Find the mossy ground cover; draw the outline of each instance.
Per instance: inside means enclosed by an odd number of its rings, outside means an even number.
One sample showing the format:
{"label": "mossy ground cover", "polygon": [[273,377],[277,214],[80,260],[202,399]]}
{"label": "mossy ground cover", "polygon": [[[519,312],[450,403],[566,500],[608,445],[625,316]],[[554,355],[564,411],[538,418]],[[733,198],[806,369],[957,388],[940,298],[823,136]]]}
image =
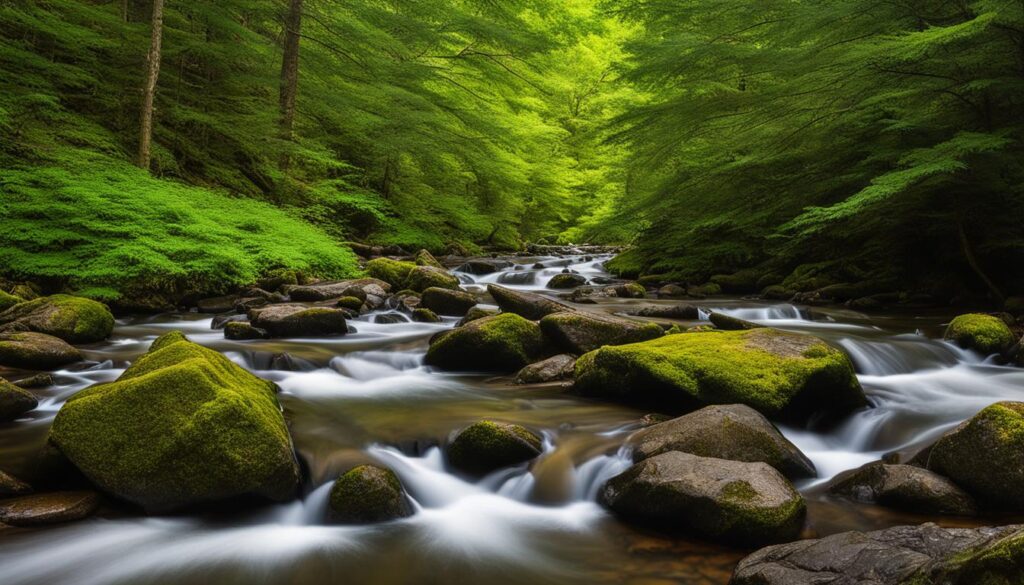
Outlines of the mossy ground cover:
{"label": "mossy ground cover", "polygon": [[945,338],[954,342],[963,347],[975,350],[986,355],[1001,352],[1010,347],[1015,342],[1015,336],[1008,326],[1001,319],[989,315],[973,313],[958,316],[949,325],[945,333]]}

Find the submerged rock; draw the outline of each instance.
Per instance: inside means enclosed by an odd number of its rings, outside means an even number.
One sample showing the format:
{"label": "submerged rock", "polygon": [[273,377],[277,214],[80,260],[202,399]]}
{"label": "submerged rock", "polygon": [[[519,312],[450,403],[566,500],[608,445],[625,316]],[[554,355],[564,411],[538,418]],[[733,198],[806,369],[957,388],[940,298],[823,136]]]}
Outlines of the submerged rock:
{"label": "submerged rock", "polygon": [[459,290],[431,287],[423,291],[421,302],[422,306],[440,315],[457,316],[464,316],[473,307],[477,304],[477,299],[473,294]]}
{"label": "submerged rock", "polygon": [[560,354],[524,367],[515,375],[515,384],[528,384],[543,383],[571,379],[574,373],[576,357],[568,354]]}
{"label": "submerged rock", "polygon": [[927,468],[949,478],[976,498],[979,504],[985,508],[1020,512],[1024,510],[1024,402],[1000,402],[987,407],[939,439],[928,451],[925,464]]}
{"label": "submerged rock", "polygon": [[39,370],[52,370],[71,363],[83,360],[81,353],[75,348],[61,339],[53,336],[34,332],[20,332],[18,333],[0,333],[0,365],[15,368]]}
{"label": "submerged rock", "polygon": [[12,421],[20,417],[24,414],[35,409],[38,405],[38,401],[32,393],[13,384],[0,377],[0,422],[7,422]]}
{"label": "submerged rock", "polygon": [[879,462],[872,462],[859,468],[841,473],[832,480],[829,489],[830,493],[855,500],[918,513],[929,514],[972,515],[977,511],[974,501],[969,495],[948,479],[920,467]]}
{"label": "submerged rock", "polygon": [[748,406],[735,404],[708,406],[697,411],[641,430],[630,437],[627,443],[633,447],[633,457],[636,462],[671,451],[679,451],[700,456],[746,462],[762,462],[772,466],[788,477],[813,477],[817,474],[813,463],[794,445],[788,440],[762,415]]}
{"label": "submerged rock", "polygon": [[501,310],[506,313],[514,313],[531,320],[538,320],[550,314],[577,310],[569,305],[539,294],[515,290],[492,284],[487,289]]}
{"label": "submerged rock", "polygon": [[114,324],[113,316],[105,305],[88,299],[66,295],[54,295],[17,304],[0,314],[0,333],[26,332],[30,331],[54,336],[73,344],[98,342],[104,340],[111,334]]}
{"label": "submerged rock", "polygon": [[582,354],[607,345],[619,345],[640,342],[663,336],[663,329],[655,323],[635,321],[602,313],[577,311],[550,314],[540,320],[540,327],[546,336],[566,351],[576,354]]}
{"label": "submerged rock", "polygon": [[702,457],[676,451],[671,451],[642,461],[607,482],[601,492],[601,502],[618,515],[629,521],[681,533],[686,533],[727,543],[744,545],[780,542],[796,538],[801,532],[806,512],[804,500],[791,484],[775,469],[765,463],[749,463]]}
{"label": "submerged rock", "polygon": [[474,424],[462,430],[447,447],[446,453],[449,464],[457,470],[470,475],[481,476],[498,469],[532,460],[542,453],[542,441],[540,437],[520,425],[485,420]]}
{"label": "submerged rock", "polygon": [[947,328],[944,336],[946,340],[953,341],[963,348],[975,350],[985,355],[1004,352],[1015,342],[1015,337],[1005,322],[996,317],[982,314],[967,314],[959,316],[952,321]]}
{"label": "submerged rock", "polygon": [[868,404],[848,357],[816,337],[764,328],[745,331],[680,333],[637,344],[604,347],[581,357],[576,365],[576,388],[584,394],[624,400],[654,401],[689,410],[710,404],[745,404],[769,416],[802,417],[814,412],[842,413]]}
{"label": "submerged rock", "polygon": [[398,477],[392,470],[372,465],[361,465],[347,472],[336,479],[330,491],[328,509],[328,520],[333,523],[344,524],[364,524],[382,522],[411,516],[413,511],[406,493]]}
{"label": "submerged rock", "polygon": [[114,382],[94,385],[72,396],[59,411],[50,430],[50,441],[101,490],[157,513],[197,504],[251,494],[281,501],[293,496],[298,486],[299,470],[273,383],[254,376],[219,353],[191,342],[178,331],[163,335]]}
{"label": "submerged rock", "polygon": [[872,532],[845,532],[814,540],[805,540],[763,548],[743,559],[735,569],[730,585],[963,585],[1018,585],[1024,570],[1024,526],[968,528],[942,528],[930,522],[917,526],[900,526]]}
{"label": "submerged rock", "polygon": [[442,336],[433,338],[425,359],[425,364],[451,370],[513,372],[545,356],[548,349],[539,325],[514,314],[504,313],[495,316],[479,319],[447,332]]}
{"label": "submerged rock", "polygon": [[270,336],[277,337],[317,336],[346,334],[348,329],[345,310],[320,307],[308,307],[300,305],[277,305],[251,311],[252,326],[267,331]]}
{"label": "submerged rock", "polygon": [[59,492],[30,495],[0,501],[0,523],[15,526],[27,527],[63,523],[83,519],[93,514],[99,507],[100,499],[97,493],[90,491],[76,491],[72,492]]}

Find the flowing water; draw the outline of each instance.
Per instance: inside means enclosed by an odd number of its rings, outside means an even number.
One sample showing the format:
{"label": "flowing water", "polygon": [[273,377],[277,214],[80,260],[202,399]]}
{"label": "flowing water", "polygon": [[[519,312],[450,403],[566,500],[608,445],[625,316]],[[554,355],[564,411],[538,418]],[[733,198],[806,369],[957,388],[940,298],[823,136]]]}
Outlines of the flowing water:
{"label": "flowing water", "polygon": [[[611,517],[594,502],[601,483],[629,466],[621,445],[646,412],[575,397],[560,385],[514,386],[509,378],[435,371],[421,364],[430,335],[454,325],[454,318],[439,324],[412,323],[402,316],[366,315],[354,323],[358,332],[344,337],[232,342],[211,328],[211,317],[193,313],[120,320],[111,340],[86,349],[87,363],[56,373],[56,385],[38,391],[41,407],[15,423],[0,426],[0,469],[28,476],[51,421],[65,399],[89,385],[113,380],[160,334],[179,328],[197,342],[224,352],[237,363],[277,383],[298,453],[309,472],[303,496],[294,502],[163,517],[140,517],[112,507],[83,522],[47,529],[0,530],[0,583],[7,585],[289,584],[576,583],[724,583],[743,551],[633,530]],[[809,499],[809,536],[934,520],[826,498],[820,486],[831,476],[894,451],[908,457],[944,431],[995,401],[1024,399],[1024,370],[999,366],[937,339],[947,315],[869,317],[840,309],[811,309],[739,299],[709,299],[700,306],[789,330],[813,333],[844,349],[853,360],[872,405],[833,425],[781,428],[816,464],[820,476],[797,485]],[[519,423],[544,433],[545,453],[531,465],[502,470],[473,483],[448,472],[440,447],[454,431],[485,417]],[[333,527],[323,522],[330,483],[339,474],[364,461],[394,468],[414,500],[416,514],[405,520],[367,527]],[[549,278],[567,268],[599,281],[606,277],[599,256],[515,258],[513,267],[483,277],[457,272],[468,290],[481,290],[490,281],[526,290],[543,290]],[[602,299],[586,308],[623,314],[635,305],[671,301]],[[285,351],[294,358],[291,370],[272,369],[272,356]]]}

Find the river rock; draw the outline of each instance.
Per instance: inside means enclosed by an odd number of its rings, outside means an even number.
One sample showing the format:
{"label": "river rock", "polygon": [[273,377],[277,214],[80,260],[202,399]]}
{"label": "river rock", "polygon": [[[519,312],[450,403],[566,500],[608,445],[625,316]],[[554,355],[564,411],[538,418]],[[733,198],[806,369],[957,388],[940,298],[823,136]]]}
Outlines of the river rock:
{"label": "river rock", "polygon": [[343,296],[338,299],[335,304],[335,307],[347,309],[358,315],[362,308],[365,301],[365,293],[362,298],[355,296]]}
{"label": "river rock", "polygon": [[1015,336],[1005,322],[997,317],[981,314],[967,314],[956,317],[948,326],[944,336],[946,340],[952,341],[964,348],[974,350],[985,355],[1006,351],[1015,341]]}
{"label": "river rock", "polygon": [[475,275],[482,275],[491,274],[512,266],[511,262],[499,259],[485,258],[477,258],[468,260],[456,269],[463,272]]}
{"label": "river rock", "polygon": [[282,287],[289,286],[297,286],[300,280],[300,276],[295,270],[285,269],[277,269],[267,273],[260,279],[256,283],[257,287],[269,291],[279,291]]}
{"label": "river rock", "polygon": [[197,308],[200,313],[226,313],[234,309],[239,299],[236,295],[227,295],[225,296],[212,297],[202,299],[197,302]]}
{"label": "river rock", "polygon": [[441,319],[435,312],[427,308],[420,307],[412,311],[412,319],[414,322],[433,323],[440,323]]}
{"label": "river rock", "polygon": [[524,367],[515,375],[515,384],[527,384],[544,383],[572,379],[575,367],[575,357],[568,354],[560,354]]}
{"label": "river rock", "polygon": [[539,294],[515,290],[497,285],[490,284],[487,290],[502,311],[508,313],[514,313],[531,320],[538,320],[547,315],[560,312],[573,311],[577,310],[569,305]]}
{"label": "river rock", "polygon": [[444,265],[440,262],[427,250],[421,249],[414,257],[414,263],[420,266],[430,266],[442,269],[445,269]]}
{"label": "river rock", "polygon": [[687,290],[682,286],[675,284],[666,284],[658,289],[657,294],[658,298],[675,298],[687,296]]}
{"label": "river rock", "polygon": [[659,325],[648,322],[641,322],[596,312],[573,311],[550,314],[540,320],[540,326],[545,335],[565,351],[579,355],[609,345],[621,345],[654,339],[663,335],[663,330]]}
{"label": "river rock", "polygon": [[39,370],[52,370],[71,363],[83,360],[81,353],[75,348],[61,339],[53,336],[29,331],[14,333],[0,333],[0,365],[15,368]]}
{"label": "river rock", "polygon": [[636,462],[671,451],[679,451],[701,456],[745,462],[765,462],[790,478],[813,477],[817,474],[814,465],[799,449],[788,440],[762,415],[750,407],[741,404],[708,406],[692,413],[642,429],[629,438],[628,443],[633,448],[633,458]]}
{"label": "river rock", "polygon": [[470,322],[487,317],[493,316],[498,314],[498,311],[489,309],[484,309],[478,306],[470,308],[466,313],[464,317],[457,322],[456,327],[460,327]]}
{"label": "river rock", "polygon": [[587,283],[587,279],[581,275],[572,273],[560,273],[552,277],[547,284],[546,287],[550,289],[569,289],[584,285]]}
{"label": "river rock", "polygon": [[696,306],[684,304],[677,304],[673,305],[656,305],[646,306],[629,313],[636,316],[651,318],[686,320],[696,320],[700,318],[700,312]]}
{"label": "river rock", "polygon": [[429,288],[437,288],[455,290],[459,290],[460,286],[460,282],[458,278],[444,269],[431,266],[418,266],[410,271],[406,281],[406,288],[418,292],[422,292]]}
{"label": "river rock", "polygon": [[457,470],[470,475],[481,476],[498,469],[532,460],[542,453],[542,441],[540,437],[520,425],[484,420],[462,429],[446,449],[446,454],[449,464]]}
{"label": "river rock", "polygon": [[709,316],[709,321],[719,329],[728,331],[739,330],[746,330],[764,327],[762,325],[727,315],[722,313],[712,312]]}
{"label": "river rock", "polygon": [[735,569],[730,585],[1000,585],[1017,585],[1024,570],[1024,526],[1012,526],[971,528],[942,528],[930,522],[917,526],[900,526],[872,532],[845,532],[814,540],[805,540],[763,548],[743,559]]}
{"label": "river rock", "polygon": [[766,328],[744,331],[714,331],[675,334],[636,344],[607,346],[582,356],[576,365],[576,388],[585,395],[632,401],[651,401],[681,410],[692,410],[708,404],[745,404],[768,416],[781,416],[799,419],[815,412],[843,413],[868,404],[848,356],[816,337]]}
{"label": "river rock", "polygon": [[407,517],[413,515],[413,510],[405,491],[398,477],[392,470],[372,465],[361,465],[347,472],[336,479],[330,491],[328,507],[328,520],[333,523],[342,524],[365,524],[381,522]]}
{"label": "river rock", "polygon": [[634,282],[617,285],[614,288],[616,295],[621,298],[628,298],[641,299],[646,297],[646,289],[641,285]]}
{"label": "river rock", "polygon": [[19,380],[14,384],[17,386],[25,389],[49,387],[55,384],[55,380],[53,375],[49,373],[39,373]]}
{"label": "river rock", "polygon": [[372,277],[383,281],[387,283],[395,290],[399,290],[407,288],[406,283],[410,273],[418,266],[411,262],[398,261],[387,258],[378,258],[368,262],[365,268],[367,273]]}
{"label": "river rock", "polygon": [[308,307],[300,305],[275,305],[269,307],[255,310],[250,313],[252,325],[257,328],[265,330],[271,337],[286,337],[340,335],[349,332],[344,310],[321,307]]}
{"label": "river rock", "polygon": [[425,364],[451,370],[513,372],[550,354],[543,334],[537,324],[512,313],[503,313],[498,315],[479,319],[447,332],[442,336],[433,338],[425,358]]}
{"label": "river rock", "polygon": [[233,340],[250,340],[269,339],[271,336],[266,330],[252,326],[250,322],[237,321],[233,321],[227,323],[224,327],[224,335],[226,339]]}
{"label": "river rock", "polygon": [[974,515],[976,508],[973,498],[948,479],[920,467],[898,464],[886,464],[880,461],[870,463],[856,469],[843,472],[832,480],[829,487],[830,493],[859,501],[923,514]]}
{"label": "river rock", "polygon": [[111,334],[114,324],[113,316],[105,305],[92,300],[62,294],[37,299],[17,304],[0,314],[0,333],[25,332],[29,331],[55,336],[71,344],[90,343],[104,340]]}
{"label": "river rock", "polygon": [[940,438],[928,451],[925,464],[927,468],[949,478],[976,498],[981,506],[997,510],[1024,512],[1024,402],[1001,402],[989,406]]}
{"label": "river rock", "polygon": [[30,485],[0,470],[0,498],[8,498],[27,494],[33,491]]}
{"label": "river rock", "polygon": [[440,315],[457,316],[464,316],[477,302],[475,295],[461,290],[451,290],[444,288],[430,287],[423,291],[421,302],[422,306]]}
{"label": "river rock", "polygon": [[738,545],[753,545],[786,541],[798,537],[802,529],[806,512],[804,500],[791,484],[775,469],[765,463],[750,463],[703,457],[675,451],[671,451],[643,460],[607,482],[601,490],[601,502],[616,514],[631,522]]}
{"label": "river rock", "polygon": [[365,301],[368,294],[375,294],[383,296],[391,289],[391,285],[383,280],[375,278],[363,278],[365,279],[346,280],[287,287],[287,293],[292,300],[301,302],[330,300],[348,296],[353,296]]}
{"label": "river rock", "polygon": [[15,526],[27,527],[63,523],[83,519],[93,514],[99,508],[100,498],[96,492],[88,491],[71,491],[29,495],[0,501],[0,523]]}
{"label": "river rock", "polygon": [[178,331],[163,335],[114,382],[94,385],[72,396],[59,411],[50,430],[50,440],[70,462],[103,491],[156,513],[251,494],[281,501],[294,496],[301,476],[273,383],[254,376],[219,353],[193,343]]}
{"label": "river rock", "polygon": [[32,393],[13,384],[0,377],[0,423],[12,421],[20,417],[24,414],[35,409],[38,405],[38,401]]}

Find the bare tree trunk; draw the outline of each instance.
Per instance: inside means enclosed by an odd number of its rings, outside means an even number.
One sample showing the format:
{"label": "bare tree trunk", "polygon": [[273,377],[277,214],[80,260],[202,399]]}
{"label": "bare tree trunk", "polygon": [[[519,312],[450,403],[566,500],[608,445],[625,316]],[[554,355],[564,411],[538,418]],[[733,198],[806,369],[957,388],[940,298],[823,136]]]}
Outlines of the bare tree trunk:
{"label": "bare tree trunk", "polygon": [[[298,84],[300,35],[303,0],[290,0],[289,10],[285,22],[284,48],[280,84],[280,133],[282,140],[293,141],[293,129],[296,107]],[[290,161],[286,152],[281,158],[281,168],[287,168]]]}
{"label": "bare tree trunk", "polygon": [[981,267],[976,258],[971,247],[962,221],[958,221],[957,229],[962,252],[969,266],[984,283],[996,301],[1001,306],[1005,300],[1005,296],[995,283],[991,280]]}
{"label": "bare tree trunk", "polygon": [[125,23],[129,22],[129,6],[130,0],[121,0],[121,11],[122,21]]}
{"label": "bare tree trunk", "polygon": [[141,126],[138,159],[138,166],[146,169],[150,168],[154,99],[160,68],[163,16],[164,0],[153,0],[151,43],[147,60],[148,66],[147,76],[143,91],[143,100],[141,114]]}

